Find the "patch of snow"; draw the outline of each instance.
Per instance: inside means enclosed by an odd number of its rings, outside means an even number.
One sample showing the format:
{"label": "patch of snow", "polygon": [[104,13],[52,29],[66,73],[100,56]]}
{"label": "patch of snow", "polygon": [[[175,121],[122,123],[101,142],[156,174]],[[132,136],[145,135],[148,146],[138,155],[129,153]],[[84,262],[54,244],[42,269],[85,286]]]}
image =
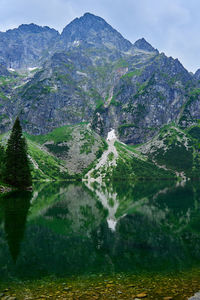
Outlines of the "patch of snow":
{"label": "patch of snow", "polygon": [[31,71],[35,70],[39,67],[29,67],[28,70]]}
{"label": "patch of snow", "polygon": [[78,46],[80,45],[80,41],[79,40],[75,40],[73,43],[73,45]]}
{"label": "patch of snow", "polygon": [[79,75],[86,76],[87,78],[87,74],[83,72],[77,71],[75,72]]}
{"label": "patch of snow", "polygon": [[112,128],[110,132],[109,130],[107,137],[107,141],[110,141],[114,139],[117,139],[115,132],[114,128],[113,130]]}
{"label": "patch of snow", "polygon": [[8,68],[8,71],[15,72],[15,69],[11,68]]}

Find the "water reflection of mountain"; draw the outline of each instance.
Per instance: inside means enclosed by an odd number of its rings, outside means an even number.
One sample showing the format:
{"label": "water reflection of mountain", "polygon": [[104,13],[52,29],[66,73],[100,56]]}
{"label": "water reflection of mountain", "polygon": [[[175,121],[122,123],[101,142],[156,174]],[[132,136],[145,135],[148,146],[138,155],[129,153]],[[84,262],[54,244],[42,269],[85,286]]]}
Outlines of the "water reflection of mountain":
{"label": "water reflection of mountain", "polygon": [[[200,256],[200,214],[199,210],[200,202],[200,188],[198,183],[188,183],[182,186],[172,182],[146,183],[142,182],[130,184],[124,182],[119,184],[104,186],[94,186],[89,188],[81,184],[53,184],[39,185],[34,189],[39,192],[34,194],[27,221],[26,231],[15,270],[11,264],[6,253],[5,243],[3,239],[3,228],[0,229],[0,235],[2,247],[0,251],[0,267],[3,271],[5,276],[12,276],[34,278],[53,274],[57,276],[86,273],[129,271],[133,272],[150,271],[170,271],[183,269],[198,264]],[[115,222],[114,226],[110,223],[111,219]],[[3,207],[0,213],[1,218]]]}

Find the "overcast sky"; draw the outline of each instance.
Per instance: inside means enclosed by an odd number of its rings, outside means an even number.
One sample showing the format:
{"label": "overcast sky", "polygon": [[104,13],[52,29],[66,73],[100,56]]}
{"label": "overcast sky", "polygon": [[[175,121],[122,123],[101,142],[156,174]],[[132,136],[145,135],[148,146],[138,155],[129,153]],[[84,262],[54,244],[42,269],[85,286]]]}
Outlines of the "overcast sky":
{"label": "overcast sky", "polygon": [[8,29],[17,27],[21,24],[35,23],[39,25],[46,25],[54,28],[60,31],[71,21],[87,12],[93,13],[104,18],[107,22],[120,32],[123,36],[133,42],[142,37],[143,37],[161,52],[165,52],[166,55],[178,58],[189,71],[195,72],[200,66],[200,19],[199,15],[200,9],[200,0],[0,0],[0,31],[4,31]]}

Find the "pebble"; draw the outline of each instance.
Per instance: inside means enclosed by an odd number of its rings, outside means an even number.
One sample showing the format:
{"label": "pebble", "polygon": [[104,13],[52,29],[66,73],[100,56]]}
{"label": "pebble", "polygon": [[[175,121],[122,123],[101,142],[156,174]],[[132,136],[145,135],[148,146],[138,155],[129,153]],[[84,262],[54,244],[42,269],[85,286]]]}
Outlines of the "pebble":
{"label": "pebble", "polygon": [[147,294],[145,293],[141,293],[136,296],[138,298],[143,298],[147,297]]}
{"label": "pebble", "polygon": [[131,284],[127,286],[130,288],[132,288],[136,286],[132,284]]}
{"label": "pebble", "polygon": [[66,287],[62,290],[67,291],[71,290],[71,288],[70,287]]}

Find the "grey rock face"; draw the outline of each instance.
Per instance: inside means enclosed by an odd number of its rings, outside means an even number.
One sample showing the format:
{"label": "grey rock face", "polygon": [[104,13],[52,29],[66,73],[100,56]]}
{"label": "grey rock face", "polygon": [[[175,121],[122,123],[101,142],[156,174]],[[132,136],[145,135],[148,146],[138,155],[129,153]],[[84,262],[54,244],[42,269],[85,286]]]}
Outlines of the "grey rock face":
{"label": "grey rock face", "polygon": [[67,44],[73,43],[77,44],[78,43],[85,42],[95,44],[95,47],[102,46],[103,45],[109,48],[114,48],[121,51],[127,51],[131,48],[132,44],[127,40],[123,38],[121,34],[111,27],[105,20],[90,13],[86,13],[81,18],[77,18],[64,28],[63,33],[62,31],[61,37],[65,42]]}
{"label": "grey rock face", "polygon": [[11,75],[8,70],[4,64],[0,64],[0,76],[10,76]]}
{"label": "grey rock face", "polygon": [[142,50],[152,52],[150,51],[155,51],[159,52],[154,48],[143,38],[142,38],[138,40],[134,43],[134,47],[135,47]]}
{"label": "grey rock face", "polygon": [[55,43],[59,37],[59,33],[57,31],[46,26],[44,27],[38,26],[34,24],[30,24],[28,25],[20,25],[17,29],[9,30],[6,32],[0,32],[0,62],[6,63],[6,66],[14,69],[18,69],[38,66],[50,55]]}
{"label": "grey rock face", "polygon": [[177,119],[181,111],[182,107],[187,100],[185,89],[185,85],[189,84],[192,79],[191,75],[185,70],[178,60],[174,60],[162,54],[154,57],[153,59],[147,66],[143,65],[143,68],[131,72],[122,77],[114,87],[115,103],[112,104],[108,110],[104,111],[101,115],[103,119],[104,127],[111,127],[116,129],[121,140],[128,143],[140,143],[147,140],[151,137],[165,124],[167,124]]}
{"label": "grey rock face", "polygon": [[200,69],[199,69],[195,72],[194,77],[196,80],[200,80]]}

